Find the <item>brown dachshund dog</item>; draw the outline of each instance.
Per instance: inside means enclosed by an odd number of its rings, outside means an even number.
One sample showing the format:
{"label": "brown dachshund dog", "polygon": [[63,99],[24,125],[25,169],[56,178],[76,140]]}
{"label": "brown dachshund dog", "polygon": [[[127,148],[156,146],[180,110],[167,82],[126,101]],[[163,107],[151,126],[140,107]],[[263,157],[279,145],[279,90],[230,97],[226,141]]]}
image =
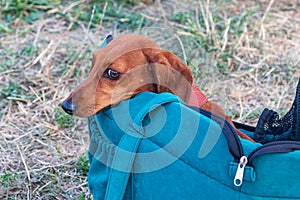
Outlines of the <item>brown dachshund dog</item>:
{"label": "brown dachshund dog", "polygon": [[[119,37],[108,43],[105,47],[94,52],[93,55],[92,67],[86,80],[79,85],[62,104],[62,108],[69,114],[75,115],[81,117],[88,117],[93,115],[105,108],[109,106],[118,104],[122,100],[128,99],[141,92],[147,91],[157,93],[170,92],[178,96],[189,105],[200,107],[224,118],[233,124],[229,117],[227,117],[223,109],[215,103],[208,100],[198,88],[193,85],[193,75],[191,69],[172,53],[161,49],[157,44],[142,36],[132,34],[128,34]],[[236,129],[237,133],[243,138],[254,141],[243,133]]]}

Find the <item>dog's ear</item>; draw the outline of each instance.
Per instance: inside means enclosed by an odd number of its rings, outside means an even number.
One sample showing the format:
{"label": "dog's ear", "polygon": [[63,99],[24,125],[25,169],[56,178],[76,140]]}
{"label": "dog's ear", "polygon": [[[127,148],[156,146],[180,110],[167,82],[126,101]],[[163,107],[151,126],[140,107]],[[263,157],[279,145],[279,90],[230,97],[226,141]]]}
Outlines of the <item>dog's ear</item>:
{"label": "dog's ear", "polygon": [[152,73],[154,77],[155,83],[157,89],[157,93],[170,92],[176,95],[186,102],[190,99],[191,92],[193,81],[193,77],[191,69],[180,60],[177,56],[170,52],[162,50],[160,50],[149,60],[149,64],[154,73]]}

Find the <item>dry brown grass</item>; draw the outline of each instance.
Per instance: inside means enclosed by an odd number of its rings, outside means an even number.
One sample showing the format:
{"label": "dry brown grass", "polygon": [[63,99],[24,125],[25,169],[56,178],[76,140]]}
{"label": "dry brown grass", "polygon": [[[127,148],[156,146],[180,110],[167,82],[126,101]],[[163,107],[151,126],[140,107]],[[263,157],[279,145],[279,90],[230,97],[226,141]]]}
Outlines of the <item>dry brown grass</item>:
{"label": "dry brown grass", "polygon": [[[93,27],[80,22],[69,12],[73,8],[89,1],[76,1],[72,4],[62,5],[58,8],[65,12],[65,17],[57,17],[55,9],[48,11],[48,17],[40,19],[31,24],[16,20],[13,33],[0,35],[0,60],[0,84],[1,90],[11,88],[9,95],[2,95],[0,105],[0,199],[74,199],[91,197],[87,188],[86,175],[78,166],[78,159],[86,153],[89,140],[85,119],[74,119],[75,124],[66,129],[58,123],[56,116],[61,114],[59,104],[79,82],[85,78],[89,69],[91,52],[96,49],[103,37],[108,33],[119,34],[133,31],[120,28],[112,21],[103,25],[103,20]],[[137,32],[146,35],[167,49],[176,53],[191,65],[195,73],[196,81],[208,97],[218,102],[226,108],[228,114],[238,121],[255,124],[259,115],[264,107],[272,108],[282,113],[286,112],[291,105],[297,80],[300,74],[300,2],[296,0],[292,1],[227,1],[223,3],[212,1],[158,1],[153,5],[133,7],[132,12],[141,12],[143,17],[148,21],[147,27],[138,28]],[[184,13],[183,18],[193,13],[180,23],[172,18],[180,12]],[[20,84],[9,86],[9,82]],[[3,66],[9,66],[6,70]]]}

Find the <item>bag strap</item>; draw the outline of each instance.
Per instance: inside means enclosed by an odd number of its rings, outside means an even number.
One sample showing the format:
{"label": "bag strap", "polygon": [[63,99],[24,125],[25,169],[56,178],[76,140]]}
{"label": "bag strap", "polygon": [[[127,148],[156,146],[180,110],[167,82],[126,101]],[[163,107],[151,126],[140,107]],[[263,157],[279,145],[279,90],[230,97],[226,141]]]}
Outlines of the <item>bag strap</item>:
{"label": "bag strap", "polygon": [[143,131],[142,124],[145,117],[149,112],[162,105],[166,103],[175,102],[182,102],[179,98],[169,93],[163,93],[158,95],[148,102],[135,116],[133,124],[129,124],[126,134],[123,135],[116,149],[107,186],[105,197],[106,200],[120,200],[124,197],[130,175],[138,148],[142,139]]}
{"label": "bag strap", "polygon": [[[142,137],[134,137],[129,134],[124,134],[124,136],[122,137],[117,149],[116,149],[109,178],[106,192],[105,197],[106,200],[119,200],[123,199],[128,182],[130,174],[134,161],[136,153],[140,143]],[[119,170],[118,169],[123,169],[121,170],[123,171]]]}

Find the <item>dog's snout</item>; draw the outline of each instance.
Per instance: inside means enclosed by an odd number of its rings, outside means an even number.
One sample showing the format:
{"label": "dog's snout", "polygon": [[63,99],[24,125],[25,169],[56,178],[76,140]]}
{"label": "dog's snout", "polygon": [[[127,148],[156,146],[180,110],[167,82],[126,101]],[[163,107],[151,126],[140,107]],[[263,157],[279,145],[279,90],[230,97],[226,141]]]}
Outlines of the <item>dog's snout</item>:
{"label": "dog's snout", "polygon": [[71,98],[69,99],[68,99],[64,101],[63,102],[61,106],[62,106],[63,110],[67,113],[71,115],[73,115],[74,111],[75,113],[76,107],[73,103]]}

